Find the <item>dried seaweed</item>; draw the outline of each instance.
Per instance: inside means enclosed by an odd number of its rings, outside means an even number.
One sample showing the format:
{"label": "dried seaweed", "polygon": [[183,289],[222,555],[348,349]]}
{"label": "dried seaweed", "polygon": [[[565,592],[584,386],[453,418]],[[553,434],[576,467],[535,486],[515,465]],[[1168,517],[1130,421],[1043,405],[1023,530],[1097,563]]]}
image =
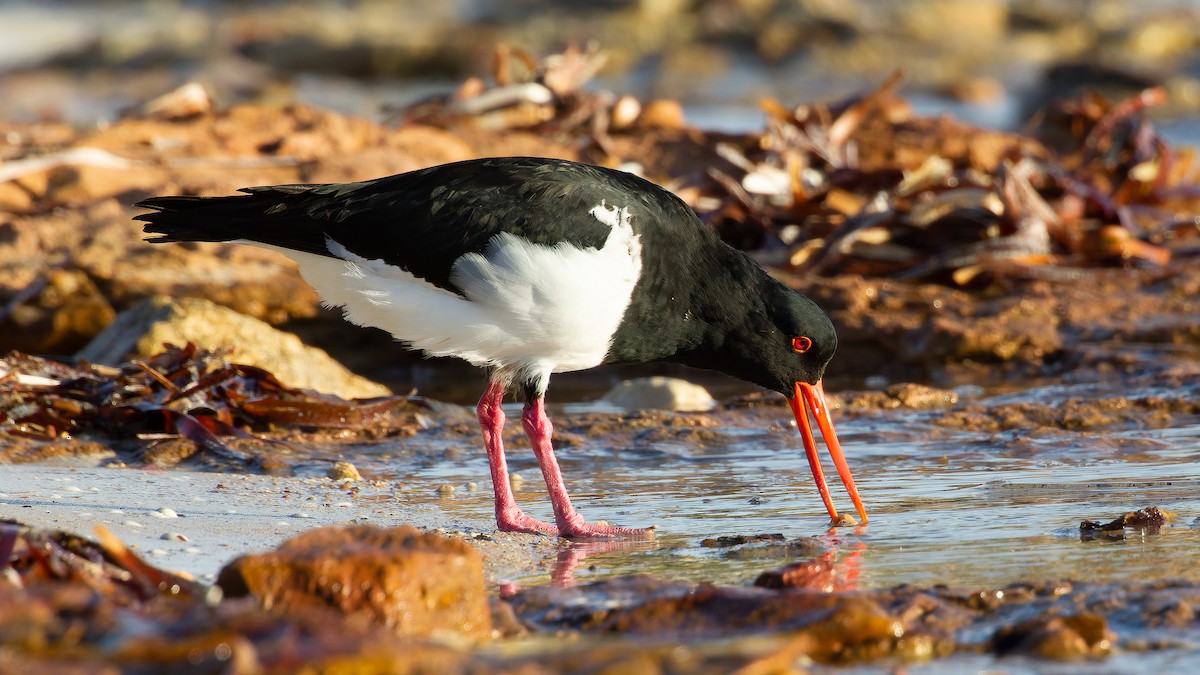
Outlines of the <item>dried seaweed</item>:
{"label": "dried seaweed", "polygon": [[414,396],[396,396],[348,401],[332,395],[288,387],[263,368],[225,362],[221,352],[199,349],[190,343],[183,347],[165,345],[165,351],[144,360],[133,360],[117,368],[86,364],[71,365],[15,352],[0,360],[0,434],[46,441],[72,437],[83,432],[100,432],[116,438],[155,438],[167,433],[187,438],[208,453],[239,463],[251,462],[249,457],[226,442],[229,437],[256,438],[248,430],[268,430],[272,428],[396,430],[411,422],[396,414],[403,409],[428,407],[424,399]]}
{"label": "dried seaweed", "polygon": [[[666,176],[702,218],[733,246],[755,250],[758,261],[791,274],[829,276],[848,273],[937,282],[971,288],[1029,278],[1075,278],[1093,268],[1118,266],[1169,269],[1200,254],[1200,170],[1191,151],[1170,149],[1143,114],[1166,101],[1166,91],[1154,86],[1116,103],[1091,92],[1057,102],[1035,116],[1025,134],[980,129],[945,118],[918,118],[897,91],[902,79],[898,71],[873,91],[843,101],[787,106],[775,100],[764,100],[765,130],[734,142],[711,133],[694,136],[728,165],[701,167],[699,184],[679,175]],[[591,46],[537,59],[522,50],[502,46],[496,53],[493,86],[473,77],[452,95],[427,100],[398,111],[396,119],[450,128],[525,129],[583,141],[613,165],[641,161],[640,157],[622,157],[608,133],[613,127],[630,128],[642,106],[630,98],[584,88],[603,62],[603,53]],[[648,126],[638,129],[652,141],[657,131]]]}

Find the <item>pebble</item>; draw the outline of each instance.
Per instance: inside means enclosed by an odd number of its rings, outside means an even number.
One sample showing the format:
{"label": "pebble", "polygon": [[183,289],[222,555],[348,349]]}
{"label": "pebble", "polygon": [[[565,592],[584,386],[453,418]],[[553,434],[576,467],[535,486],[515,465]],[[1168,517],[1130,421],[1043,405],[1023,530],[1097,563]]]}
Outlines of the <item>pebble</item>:
{"label": "pebble", "polygon": [[164,540],[179,541],[183,541],[185,542],[190,540],[186,536],[180,533],[173,532],[163,533],[160,538]]}
{"label": "pebble", "polygon": [[455,491],[454,486],[448,484],[444,484],[437,487],[437,492],[442,495],[452,495]]}
{"label": "pebble", "polygon": [[677,378],[656,376],[622,381],[602,397],[603,402],[628,411],[651,409],[675,411],[705,411],[713,409],[717,404],[705,387]]}
{"label": "pebble", "polygon": [[201,553],[201,549],[199,547],[191,546],[183,549],[184,552],[191,554],[197,554]]}
{"label": "pebble", "polygon": [[313,518],[313,516],[309,514],[304,512],[299,511],[291,515],[293,518],[308,519]]}
{"label": "pebble", "polygon": [[127,520],[123,524],[130,527],[140,528],[144,526],[136,521]]}
{"label": "pebble", "polygon": [[167,507],[162,507],[151,513],[153,516],[165,519],[171,519],[179,517],[177,512],[172,509]]}
{"label": "pebble", "polygon": [[74,485],[70,485],[65,488],[66,491],[73,492],[83,492],[83,489],[79,487]]}
{"label": "pebble", "polygon": [[167,555],[168,551],[161,549],[152,549],[148,552],[152,556],[163,556]]}
{"label": "pebble", "polygon": [[833,527],[852,526],[858,525],[858,522],[854,516],[846,513],[842,513],[836,522],[832,523]]}
{"label": "pebble", "polygon": [[473,492],[478,490],[478,483],[472,481],[466,484],[467,490]]}
{"label": "pebble", "polygon": [[361,481],[362,477],[358,470],[352,463],[345,461],[338,461],[326,471],[326,476],[332,480]]}

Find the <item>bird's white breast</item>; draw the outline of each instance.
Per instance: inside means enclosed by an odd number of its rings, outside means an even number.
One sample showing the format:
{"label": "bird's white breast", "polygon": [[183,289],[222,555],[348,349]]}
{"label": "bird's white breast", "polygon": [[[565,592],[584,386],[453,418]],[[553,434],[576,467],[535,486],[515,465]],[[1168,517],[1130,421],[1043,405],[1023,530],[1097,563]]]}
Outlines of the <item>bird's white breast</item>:
{"label": "bird's white breast", "polygon": [[334,258],[265,245],[296,260],[306,281],[315,287],[326,305],[342,307],[346,318],[353,323],[387,330],[396,338],[433,356],[457,356],[479,366],[497,366],[511,371],[520,380],[538,381],[542,386],[551,373],[591,368],[601,363],[624,316],[641,271],[641,239],[633,231],[629,209],[601,203],[589,213],[612,229],[601,248],[579,248],[565,242],[551,246],[534,243],[509,233],[498,233],[481,253],[468,253],[453,263],[450,279],[463,293],[463,297],[433,285],[396,266],[354,254],[333,240],[327,242]]}

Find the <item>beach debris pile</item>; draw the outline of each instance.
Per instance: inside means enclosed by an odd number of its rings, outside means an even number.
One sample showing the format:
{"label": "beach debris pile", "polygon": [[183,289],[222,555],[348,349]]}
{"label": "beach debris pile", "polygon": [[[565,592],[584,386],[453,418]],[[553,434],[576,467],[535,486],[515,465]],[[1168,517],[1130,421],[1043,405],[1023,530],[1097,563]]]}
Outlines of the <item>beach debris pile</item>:
{"label": "beach debris pile", "polygon": [[[351,400],[287,386],[265,369],[227,362],[220,350],[202,350],[189,343],[182,347],[166,344],[163,352],[143,360],[135,359],[115,367],[83,363],[74,365],[16,352],[0,359],[0,437],[47,442],[96,432],[116,438],[135,438],[143,442],[142,458],[153,463],[174,463],[197,453],[245,468],[284,472],[287,467],[245,450],[244,445],[274,444],[276,452],[287,453],[287,442],[256,437],[250,430],[269,431],[277,427],[311,431],[322,429],[368,430],[372,433],[412,433],[420,424],[413,411],[425,409],[425,400],[415,396],[394,396]],[[180,437],[191,442],[181,449],[174,441]]]}
{"label": "beach debris pile", "polygon": [[762,101],[766,129],[739,137],[701,133],[698,141],[719,161],[695,171],[663,176],[637,153],[646,142],[621,142],[616,135],[653,136],[683,126],[683,119],[664,121],[662,100],[644,106],[631,97],[591,91],[585,85],[603,64],[603,51],[574,48],[538,61],[520,49],[499,49],[493,86],[471,77],[451,95],[429,99],[397,111],[394,120],[451,129],[531,130],[573,140],[587,160],[638,169],[675,190],[731,244],[755,252],[761,263],[792,272],[813,275],[862,274],[976,287],[1007,279],[1070,279],[1089,268],[1117,266],[1159,268],[1200,257],[1200,166],[1193,150],[1168,147],[1143,112],[1166,101],[1166,90],[1154,86],[1115,103],[1093,92],[1058,101],[1035,116],[1025,133],[1013,133],[977,128],[946,117],[920,117],[897,91],[902,78],[899,71],[874,90],[842,101],[809,103],[791,107],[770,98]]}

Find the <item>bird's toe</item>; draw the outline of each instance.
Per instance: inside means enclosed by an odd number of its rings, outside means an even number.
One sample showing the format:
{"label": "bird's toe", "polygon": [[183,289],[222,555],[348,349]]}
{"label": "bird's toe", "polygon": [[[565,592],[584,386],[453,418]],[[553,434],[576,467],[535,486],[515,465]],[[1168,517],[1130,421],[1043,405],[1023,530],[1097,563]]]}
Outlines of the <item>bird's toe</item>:
{"label": "bird's toe", "polygon": [[593,523],[580,520],[560,525],[558,529],[560,536],[578,540],[615,539],[650,539],[654,538],[655,527],[637,528],[614,526],[601,521]]}
{"label": "bird's toe", "polygon": [[497,529],[503,532],[518,532],[534,534],[544,534],[554,536],[559,536],[559,529],[554,525],[532,518],[518,510],[512,513],[497,514]]}

